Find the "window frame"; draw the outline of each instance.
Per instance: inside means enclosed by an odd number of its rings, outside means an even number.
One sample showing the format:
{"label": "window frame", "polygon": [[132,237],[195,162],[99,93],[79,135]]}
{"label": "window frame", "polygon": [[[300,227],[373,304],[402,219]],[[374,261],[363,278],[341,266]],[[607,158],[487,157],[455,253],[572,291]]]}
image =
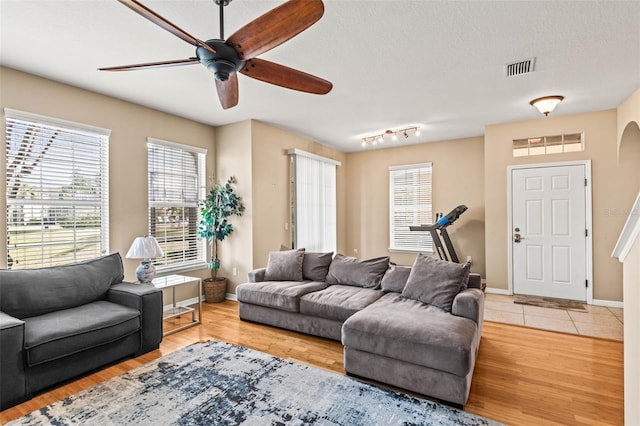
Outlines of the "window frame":
{"label": "window frame", "polygon": [[[407,230],[402,235],[406,241],[408,238],[413,240],[414,245],[400,244],[400,236],[396,234],[396,209],[397,211],[395,192],[403,188],[396,188],[394,181],[394,175],[402,172],[406,175],[411,172],[416,173],[428,173],[429,177],[427,190],[428,194],[424,195],[426,203],[428,201],[428,208],[422,213],[419,208],[412,210],[405,210],[406,213],[413,213],[414,221],[399,226],[408,227],[414,225],[430,225],[433,221],[433,162],[424,162],[415,164],[391,166],[389,168],[389,251],[403,253],[419,253],[434,254],[432,237],[429,232],[419,232]],[[414,193],[412,198],[417,199],[423,195]],[[420,220],[418,217],[421,213],[424,220]],[[420,171],[425,168],[424,172]]]}
{"label": "window frame", "polygon": [[[5,252],[1,263],[6,267],[11,268],[14,262],[10,257],[10,250],[18,248],[41,247],[39,259],[22,261],[30,263],[27,269],[76,263],[109,253],[109,139],[111,130],[76,122],[8,108],[4,108],[5,142],[5,163],[9,164],[10,158],[24,155],[10,154],[13,138],[14,126],[24,126],[24,132],[31,131],[35,136],[31,139],[29,151],[35,148],[42,138],[48,138],[48,142],[43,146],[38,159],[40,168],[47,152],[50,153],[46,172],[39,171],[40,177],[39,181],[30,180],[37,185],[29,198],[9,197],[9,170],[5,170]],[[40,213],[41,241],[10,245],[10,226],[18,226],[14,217],[10,217],[10,209],[11,205],[30,206],[43,209]],[[87,243],[78,239],[79,230],[83,229],[83,217],[80,211],[99,210],[100,228],[98,232],[99,238],[91,242],[98,244],[98,250],[83,256],[76,255],[82,250],[77,246]],[[48,208],[48,213],[54,212],[56,217],[61,210],[67,215],[72,214],[60,225],[63,230],[65,222],[71,238],[45,242],[44,233],[51,227],[50,218],[44,215],[43,210]],[[92,190],[99,193],[96,198],[83,194],[81,188],[75,188],[75,179],[63,185],[63,180],[70,170],[76,170],[79,178],[98,181]],[[72,244],[73,260],[57,263],[54,257],[45,255],[45,248]],[[41,178],[44,173],[56,177],[55,182],[60,185],[58,198],[46,198],[56,191],[50,180]],[[98,167],[99,173],[89,178],[87,171]],[[25,140],[23,134],[21,148]],[[92,161],[93,157],[97,157],[97,161]],[[38,215],[34,215],[33,219],[38,219]],[[47,132],[55,136],[47,136]]]}
{"label": "window frame", "polygon": [[[152,209],[159,208],[196,208],[195,220],[192,225],[193,233],[189,239],[196,243],[197,257],[190,260],[160,264],[162,260],[153,260],[158,273],[175,273],[207,268],[207,241],[198,235],[198,225],[200,221],[200,201],[204,199],[206,188],[206,159],[207,149],[160,139],[147,137],[147,170],[148,192],[147,197],[148,229],[149,235],[156,237],[162,248],[166,241],[162,238],[158,238],[157,229],[157,223],[153,224],[151,218]],[[196,194],[195,201],[190,202],[183,200],[179,202],[160,201],[152,200],[152,183],[150,150],[152,146],[181,151],[196,155],[196,165],[197,170],[196,185]],[[163,247],[165,254],[164,261],[166,261],[168,253]]]}

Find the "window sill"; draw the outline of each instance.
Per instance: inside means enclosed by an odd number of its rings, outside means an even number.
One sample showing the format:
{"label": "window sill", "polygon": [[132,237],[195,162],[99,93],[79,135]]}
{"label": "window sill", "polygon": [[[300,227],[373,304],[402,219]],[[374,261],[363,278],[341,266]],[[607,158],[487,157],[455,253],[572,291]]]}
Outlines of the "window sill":
{"label": "window sill", "polygon": [[156,267],[157,274],[158,276],[174,274],[175,273],[189,272],[204,269],[208,269],[208,265],[205,261],[201,263],[195,263],[176,265],[164,266],[160,267]]}
{"label": "window sill", "polygon": [[404,249],[388,248],[389,253],[396,253],[417,254],[422,254],[433,255],[434,253],[433,251],[429,251],[417,249]]}

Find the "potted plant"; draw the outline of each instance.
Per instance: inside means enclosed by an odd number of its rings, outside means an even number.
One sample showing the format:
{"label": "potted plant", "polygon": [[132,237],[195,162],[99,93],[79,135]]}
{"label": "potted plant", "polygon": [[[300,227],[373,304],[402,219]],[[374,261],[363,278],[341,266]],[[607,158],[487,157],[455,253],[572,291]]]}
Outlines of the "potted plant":
{"label": "potted plant", "polygon": [[241,216],[245,208],[240,197],[236,194],[232,185],[236,183],[235,177],[230,177],[225,184],[215,183],[204,200],[200,202],[200,209],[201,217],[198,232],[201,237],[206,238],[210,245],[210,258],[207,266],[211,271],[211,277],[203,281],[206,302],[220,302],[224,300],[226,293],[227,280],[223,277],[218,277],[217,273],[220,267],[220,260],[218,256],[218,242],[222,241],[234,231],[232,224],[228,222],[227,218],[234,215]]}

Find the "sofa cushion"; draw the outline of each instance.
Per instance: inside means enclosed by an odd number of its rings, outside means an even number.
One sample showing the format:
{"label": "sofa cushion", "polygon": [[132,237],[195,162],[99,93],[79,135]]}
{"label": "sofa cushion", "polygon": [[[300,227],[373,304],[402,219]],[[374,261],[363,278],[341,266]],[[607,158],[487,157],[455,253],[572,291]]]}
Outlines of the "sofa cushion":
{"label": "sofa cushion", "polygon": [[347,347],[451,373],[464,378],[473,368],[478,341],[477,337],[478,329],[477,324],[470,319],[453,315],[438,308],[410,299],[406,299],[395,293],[388,293],[380,299],[346,320],[342,328],[342,344]]}
{"label": "sofa cushion", "polygon": [[291,250],[270,252],[264,278],[267,281],[302,281],[303,279],[302,267],[304,255],[304,249],[299,249],[295,250]]}
{"label": "sofa cushion", "polygon": [[450,313],[453,301],[455,297],[461,290],[465,288],[468,280],[470,266],[468,263],[462,264],[444,261],[423,254],[419,254],[415,261],[405,287],[402,293],[403,297],[420,301],[438,307]]}
{"label": "sofa cushion", "polygon": [[318,317],[340,321],[343,321],[355,313],[361,310],[381,297],[383,293],[377,290],[361,288],[352,286],[336,285],[332,285],[323,290],[309,293],[301,297],[300,302],[300,313]]}
{"label": "sofa cushion", "polygon": [[391,292],[402,293],[407,281],[412,268],[409,266],[405,266],[399,265],[391,264],[382,279],[381,284],[381,289],[385,292]]}
{"label": "sofa cushion", "polygon": [[111,255],[76,264],[35,269],[15,270],[0,270],[0,310],[10,315],[21,319],[75,307],[104,298],[111,285],[121,282],[125,276],[120,255],[116,253]]}
{"label": "sofa cushion", "polygon": [[236,289],[236,293],[238,301],[292,312],[299,312],[299,298],[308,293],[324,289],[329,285],[323,282],[295,281],[263,281],[265,282],[247,283],[239,285]]}
{"label": "sofa cushion", "polygon": [[325,282],[333,256],[333,252],[322,253],[308,252],[305,251],[303,259],[302,270],[304,280],[319,281]]}
{"label": "sofa cushion", "polygon": [[388,256],[362,260],[352,257],[345,256],[341,254],[336,254],[330,265],[326,280],[327,284],[337,284],[354,286],[374,289],[379,287],[383,276],[389,265],[389,258]]}
{"label": "sofa cushion", "polygon": [[63,310],[25,319],[25,346],[27,357],[27,365],[32,366],[63,357],[115,341],[138,331],[141,325],[140,312],[131,308],[105,301],[97,301],[74,308]]}

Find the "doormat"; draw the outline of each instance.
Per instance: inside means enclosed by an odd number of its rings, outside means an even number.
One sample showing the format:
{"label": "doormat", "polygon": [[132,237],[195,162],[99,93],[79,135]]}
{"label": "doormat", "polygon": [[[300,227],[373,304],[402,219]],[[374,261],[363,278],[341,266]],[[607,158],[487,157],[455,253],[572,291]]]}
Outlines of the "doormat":
{"label": "doormat", "polygon": [[550,298],[534,296],[520,295],[514,295],[513,299],[514,303],[534,306],[548,308],[562,309],[576,311],[586,311],[585,304],[580,302],[568,300]]}

